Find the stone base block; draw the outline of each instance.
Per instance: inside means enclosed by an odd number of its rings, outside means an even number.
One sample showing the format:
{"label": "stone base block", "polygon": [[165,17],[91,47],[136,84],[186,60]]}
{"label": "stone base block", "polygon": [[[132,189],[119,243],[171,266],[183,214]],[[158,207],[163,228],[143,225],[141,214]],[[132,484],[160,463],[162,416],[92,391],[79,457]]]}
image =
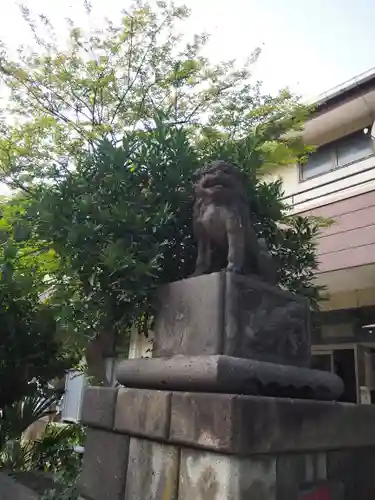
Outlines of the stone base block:
{"label": "stone base block", "polygon": [[[161,442],[203,448],[229,454],[244,455],[299,452],[308,449],[313,451],[359,447],[375,446],[375,406],[354,404],[226,394],[159,391],[146,389],[124,388],[119,390],[115,407],[114,423],[111,430],[118,437],[125,435],[145,437]],[[94,420],[102,421],[101,413],[95,412],[88,421],[82,421],[92,428],[99,426]],[[105,435],[99,431],[91,430],[98,438],[88,440],[91,447]],[[100,453],[101,445],[95,452]],[[106,394],[101,392],[104,401]]]}
{"label": "stone base block", "polygon": [[226,356],[174,356],[170,358],[136,359],[124,360],[118,365],[116,375],[118,381],[125,386],[130,387],[159,389],[181,391],[214,392],[308,399],[329,400],[335,400],[340,396],[344,388],[341,379],[334,374],[328,372],[253,360]]}
{"label": "stone base block", "polygon": [[121,388],[118,394],[114,424],[114,430],[118,432],[164,440],[168,439],[169,432],[170,410],[171,393],[167,391],[137,391],[127,388]]}
{"label": "stone base block", "polygon": [[157,443],[146,439],[130,438],[129,459],[125,491],[125,500],[164,500],[177,500],[177,496],[179,473],[180,449],[175,446]]}
{"label": "stone base block", "polygon": [[223,456],[219,458],[216,454],[189,449],[181,449],[180,475],[179,494],[178,500],[235,500],[239,499],[276,500],[276,457],[240,458],[228,456]]}
{"label": "stone base block", "polygon": [[[374,462],[373,458],[361,450],[312,453],[308,451],[291,454],[272,454],[260,456],[238,456],[223,454],[181,446],[161,444],[147,439],[130,438],[128,459],[121,469],[121,483],[116,475],[117,469],[111,474],[103,474],[102,470],[110,470],[104,460],[97,460],[96,469],[91,471],[92,490],[81,487],[82,500],[116,500],[208,500],[303,500],[317,499],[341,500],[347,499],[366,500],[374,499],[375,487],[371,472]],[[109,450],[103,449],[100,458],[104,459]],[[103,482],[98,486],[99,477]],[[371,449],[374,458],[375,449]]]}
{"label": "stone base block", "polygon": [[315,451],[375,446],[375,406],[300,400],[212,394],[173,393],[171,404],[171,416],[169,441],[195,447],[200,447],[240,455],[294,453],[306,450]]}
{"label": "stone base block", "polygon": [[211,355],[224,354],[229,356],[255,359],[263,361],[300,366],[308,366],[310,361],[310,319],[308,302],[303,298],[264,283],[255,277],[238,275],[230,272],[221,272],[182,280],[167,285],[160,291],[160,310],[156,319],[153,357],[169,357],[173,355]]}
{"label": "stone base block", "polygon": [[104,429],[112,429],[113,425],[115,408],[117,400],[117,389],[112,387],[87,387],[84,393],[82,408],[81,419],[87,425]]}
{"label": "stone base block", "polygon": [[[84,500],[279,500],[344,499],[369,500],[375,499],[375,406],[220,394],[204,394],[132,389],[120,389],[117,394],[113,427],[105,430],[97,428],[103,420],[102,411],[93,411],[89,425],[79,492]],[[101,408],[109,393],[98,390],[95,394],[95,408]],[[92,407],[93,395],[84,400]]]}
{"label": "stone base block", "polygon": [[103,430],[89,429],[86,439],[83,466],[80,481],[80,492],[87,500],[123,500],[123,495],[127,469],[130,436],[117,434]]}

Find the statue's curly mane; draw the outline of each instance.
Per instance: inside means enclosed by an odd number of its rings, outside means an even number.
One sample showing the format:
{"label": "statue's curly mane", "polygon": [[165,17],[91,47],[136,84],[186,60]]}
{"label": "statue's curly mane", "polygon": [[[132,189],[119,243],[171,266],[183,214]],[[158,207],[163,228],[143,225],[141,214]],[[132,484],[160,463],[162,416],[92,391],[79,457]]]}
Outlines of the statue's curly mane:
{"label": "statue's curly mane", "polygon": [[199,182],[202,178],[208,174],[212,174],[218,171],[226,172],[226,175],[230,175],[242,182],[246,179],[244,174],[234,165],[226,162],[222,160],[216,160],[206,165],[199,169],[195,172],[193,177],[195,182]]}
{"label": "statue's curly mane", "polygon": [[239,204],[248,204],[245,187],[246,183],[246,176],[239,168],[234,165],[221,160],[217,160],[212,162],[197,170],[194,175],[195,199],[197,202],[204,195],[205,187],[204,182],[211,177],[220,177],[221,173],[224,179],[230,180],[227,190],[226,190],[231,199],[236,199]]}

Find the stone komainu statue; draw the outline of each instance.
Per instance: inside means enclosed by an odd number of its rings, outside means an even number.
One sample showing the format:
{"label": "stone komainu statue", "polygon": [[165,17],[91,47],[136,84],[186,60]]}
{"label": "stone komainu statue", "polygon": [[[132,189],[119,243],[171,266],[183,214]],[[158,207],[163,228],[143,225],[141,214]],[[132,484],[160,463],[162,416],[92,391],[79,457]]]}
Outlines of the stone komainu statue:
{"label": "stone komainu statue", "polygon": [[225,268],[229,271],[245,274],[254,274],[266,281],[273,284],[277,284],[277,274],[275,265],[266,247],[264,240],[258,239],[250,219],[250,210],[246,193],[243,174],[234,166],[223,161],[215,161],[197,172],[195,176],[195,199],[193,213],[193,228],[198,247],[198,252],[194,276],[220,271]]}

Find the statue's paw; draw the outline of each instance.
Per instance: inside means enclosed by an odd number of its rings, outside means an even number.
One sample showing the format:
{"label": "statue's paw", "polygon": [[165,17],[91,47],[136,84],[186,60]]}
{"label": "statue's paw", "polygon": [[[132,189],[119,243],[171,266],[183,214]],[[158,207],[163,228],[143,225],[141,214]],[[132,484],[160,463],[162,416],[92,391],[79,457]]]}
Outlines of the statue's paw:
{"label": "statue's paw", "polygon": [[190,277],[194,277],[201,276],[205,274],[206,274],[206,273],[205,269],[201,268],[197,268],[190,276]]}
{"label": "statue's paw", "polygon": [[229,263],[226,268],[227,271],[230,272],[236,273],[238,274],[242,274],[242,268],[238,266],[237,266],[233,263]]}

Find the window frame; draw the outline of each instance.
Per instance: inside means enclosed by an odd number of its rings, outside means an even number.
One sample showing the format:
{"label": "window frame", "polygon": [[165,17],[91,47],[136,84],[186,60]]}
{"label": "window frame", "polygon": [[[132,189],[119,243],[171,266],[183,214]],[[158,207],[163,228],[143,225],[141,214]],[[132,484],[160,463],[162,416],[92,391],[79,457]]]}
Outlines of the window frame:
{"label": "window frame", "polygon": [[[375,148],[372,144],[372,153],[357,159],[351,161],[342,165],[339,165],[338,158],[338,148],[341,143],[350,138],[359,135],[361,132],[365,135],[363,131],[364,127],[363,128],[329,143],[322,145],[321,148],[326,148],[330,151],[330,155],[332,159],[332,168],[326,171],[310,176],[307,178],[303,178],[303,166],[307,164],[298,164],[299,182],[302,183],[314,179],[318,177],[349,166],[360,161],[370,158],[375,156]],[[371,135],[368,135],[370,143],[372,140]],[[320,148],[317,148],[316,152],[318,152]],[[369,128],[370,126],[366,127]],[[314,154],[315,152],[311,153]]]}

